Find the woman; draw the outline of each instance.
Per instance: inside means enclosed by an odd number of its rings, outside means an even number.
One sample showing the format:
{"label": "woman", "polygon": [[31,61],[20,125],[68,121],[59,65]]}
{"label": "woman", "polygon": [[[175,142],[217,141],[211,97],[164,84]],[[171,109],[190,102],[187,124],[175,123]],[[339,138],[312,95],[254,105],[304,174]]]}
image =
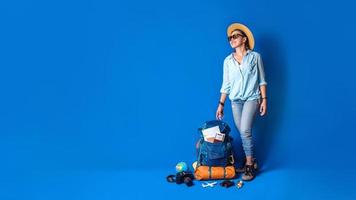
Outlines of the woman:
{"label": "woman", "polygon": [[265,75],[262,60],[260,54],[254,51],[254,38],[252,33],[245,25],[238,23],[232,23],[227,30],[228,39],[232,48],[234,49],[234,52],[227,56],[224,61],[223,72],[223,82],[220,91],[221,95],[218,107],[216,113],[216,118],[221,120],[223,116],[223,111],[227,95],[231,101],[233,117],[235,124],[239,131],[242,140],[242,144],[246,157],[246,162],[244,168],[244,172],[242,179],[247,181],[252,180],[255,176],[254,159],[253,154],[252,127],[254,119],[258,109],[259,109],[261,117],[265,115],[267,110],[267,103]]}

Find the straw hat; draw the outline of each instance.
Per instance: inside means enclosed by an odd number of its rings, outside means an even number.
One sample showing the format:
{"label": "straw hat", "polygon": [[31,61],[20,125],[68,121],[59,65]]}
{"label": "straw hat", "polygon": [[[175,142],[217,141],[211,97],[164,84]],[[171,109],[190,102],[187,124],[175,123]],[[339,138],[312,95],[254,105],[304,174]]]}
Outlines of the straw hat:
{"label": "straw hat", "polygon": [[255,43],[253,34],[252,33],[248,27],[240,23],[234,23],[230,25],[229,26],[227,29],[227,36],[229,37],[233,31],[237,29],[243,31],[246,35],[248,39],[250,49],[253,50],[254,46]]}

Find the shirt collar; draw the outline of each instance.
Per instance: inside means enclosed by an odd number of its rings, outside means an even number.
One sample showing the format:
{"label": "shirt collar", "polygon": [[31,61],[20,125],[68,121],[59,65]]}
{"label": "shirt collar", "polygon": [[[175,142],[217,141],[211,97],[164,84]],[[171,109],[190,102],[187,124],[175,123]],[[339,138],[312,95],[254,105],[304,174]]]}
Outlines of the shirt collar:
{"label": "shirt collar", "polygon": [[[246,55],[244,56],[246,56],[253,51],[249,49],[246,51]],[[233,52],[234,54],[234,50],[230,55],[231,55],[230,59],[234,59]]]}

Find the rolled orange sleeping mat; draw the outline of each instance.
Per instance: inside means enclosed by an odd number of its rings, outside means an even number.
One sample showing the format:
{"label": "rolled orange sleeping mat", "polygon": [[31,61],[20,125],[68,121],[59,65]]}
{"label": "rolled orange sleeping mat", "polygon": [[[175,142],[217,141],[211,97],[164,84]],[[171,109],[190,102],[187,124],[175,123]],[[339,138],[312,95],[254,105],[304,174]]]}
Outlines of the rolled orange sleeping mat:
{"label": "rolled orange sleeping mat", "polygon": [[236,175],[234,166],[220,167],[201,166],[200,166],[196,168],[194,174],[196,179],[199,180],[219,179],[231,179],[235,178],[235,174]]}

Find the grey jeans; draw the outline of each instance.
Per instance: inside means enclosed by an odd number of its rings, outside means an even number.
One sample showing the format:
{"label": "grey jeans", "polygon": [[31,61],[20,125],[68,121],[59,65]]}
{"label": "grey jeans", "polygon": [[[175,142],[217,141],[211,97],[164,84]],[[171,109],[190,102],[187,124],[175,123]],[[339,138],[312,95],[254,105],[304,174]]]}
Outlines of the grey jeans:
{"label": "grey jeans", "polygon": [[252,127],[254,120],[256,114],[259,107],[259,99],[255,99],[257,100],[237,100],[231,101],[232,109],[233,116],[236,127],[237,127],[241,137],[243,149],[245,153],[246,156],[253,156],[253,152],[254,148],[252,138]]}

